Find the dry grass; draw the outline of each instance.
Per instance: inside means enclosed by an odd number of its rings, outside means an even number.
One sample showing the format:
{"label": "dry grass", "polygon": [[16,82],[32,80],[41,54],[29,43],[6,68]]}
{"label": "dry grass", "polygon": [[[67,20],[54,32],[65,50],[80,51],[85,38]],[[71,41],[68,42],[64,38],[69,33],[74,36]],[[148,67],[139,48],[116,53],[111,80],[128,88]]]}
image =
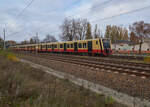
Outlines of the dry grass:
{"label": "dry grass", "polygon": [[146,63],[150,63],[150,56],[148,56],[144,58],[144,62]]}
{"label": "dry grass", "polygon": [[[5,55],[6,53],[4,51],[3,54],[1,52],[0,59],[0,88],[0,107],[118,107],[119,103],[118,105],[111,97],[109,98],[105,98],[105,96],[90,92],[90,91],[83,88],[84,87],[79,87],[71,83],[67,80],[58,79],[58,78],[48,75],[40,70],[29,67],[29,65],[23,64],[17,61],[12,60],[12,55]],[[6,57],[2,57],[4,56],[4,54]]]}

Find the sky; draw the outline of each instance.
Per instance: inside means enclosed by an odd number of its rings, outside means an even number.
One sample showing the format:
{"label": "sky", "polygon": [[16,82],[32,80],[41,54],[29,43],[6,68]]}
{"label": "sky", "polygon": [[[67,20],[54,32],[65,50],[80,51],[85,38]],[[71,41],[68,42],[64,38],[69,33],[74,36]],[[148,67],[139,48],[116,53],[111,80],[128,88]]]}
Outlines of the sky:
{"label": "sky", "polygon": [[[20,14],[25,7],[32,1],[30,0],[0,0],[0,37],[3,37],[3,28],[6,28],[6,40],[14,40],[19,42],[24,40],[28,40],[32,37],[36,35],[36,32],[41,40],[44,39],[45,35],[48,34],[54,35],[60,41],[59,36],[61,33],[60,26],[63,22],[65,18],[84,18],[89,19],[87,20],[91,22],[92,25],[93,30],[96,23],[100,29],[104,35],[105,29],[107,25],[115,25],[124,27],[129,28],[127,27],[137,21],[141,21],[142,20],[150,24],[150,0],[34,0],[32,4],[21,14]],[[149,7],[149,8],[147,8],[131,13],[118,16],[117,15],[128,12],[145,7]],[[117,16],[118,17],[113,17],[113,16]]]}

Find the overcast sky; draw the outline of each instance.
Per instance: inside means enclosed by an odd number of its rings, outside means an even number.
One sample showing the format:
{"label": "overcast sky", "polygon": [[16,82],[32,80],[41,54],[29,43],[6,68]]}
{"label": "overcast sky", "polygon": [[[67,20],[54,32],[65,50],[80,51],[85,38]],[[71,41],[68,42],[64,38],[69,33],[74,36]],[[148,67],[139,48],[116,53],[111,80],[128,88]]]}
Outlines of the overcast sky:
{"label": "overcast sky", "polygon": [[[150,0],[34,0],[34,1],[19,17],[18,14],[32,1],[30,0],[0,0],[0,35],[2,38],[3,34],[3,28],[5,27],[7,31],[6,34],[6,39],[9,40],[14,40],[18,41],[25,40],[29,40],[30,37],[34,36],[37,31],[39,34],[39,38],[42,39],[44,38],[46,34],[50,34],[55,35],[58,40],[59,38],[60,31],[59,27],[62,23],[63,21],[66,17],[71,18],[87,18],[91,23],[94,29],[94,24],[98,24],[98,26],[102,31],[104,34],[105,27],[110,24],[113,25],[123,26],[128,28],[129,25],[136,21],[144,20],[146,22],[150,23],[150,8],[146,8],[136,12],[115,17],[105,20],[101,20],[101,19],[110,17],[116,15],[145,7],[150,6]],[[14,35],[9,35],[12,34]]]}

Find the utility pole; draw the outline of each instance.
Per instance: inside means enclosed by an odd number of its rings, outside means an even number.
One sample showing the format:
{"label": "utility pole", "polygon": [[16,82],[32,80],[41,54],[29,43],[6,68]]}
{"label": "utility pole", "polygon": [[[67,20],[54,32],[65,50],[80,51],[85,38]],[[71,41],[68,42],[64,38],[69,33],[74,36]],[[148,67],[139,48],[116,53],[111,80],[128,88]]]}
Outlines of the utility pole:
{"label": "utility pole", "polygon": [[5,43],[5,39],[6,29],[5,28],[3,29],[4,35],[4,45],[3,49],[5,50],[6,48]]}

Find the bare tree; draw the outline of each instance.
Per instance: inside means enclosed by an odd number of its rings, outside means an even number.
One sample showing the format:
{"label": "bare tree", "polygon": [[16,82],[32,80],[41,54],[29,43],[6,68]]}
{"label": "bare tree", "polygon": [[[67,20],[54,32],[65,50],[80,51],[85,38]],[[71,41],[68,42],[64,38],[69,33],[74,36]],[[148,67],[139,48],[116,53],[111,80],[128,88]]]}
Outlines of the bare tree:
{"label": "bare tree", "polygon": [[39,36],[35,36],[33,37],[32,38],[34,43],[39,43],[40,41],[38,37]]}
{"label": "bare tree", "polygon": [[144,23],[144,21],[140,21],[138,22],[132,23],[134,24],[129,27],[130,31],[134,33],[139,39],[140,41],[139,42],[140,44],[139,49],[139,53],[141,53],[141,49],[144,39],[144,38],[148,38],[150,34],[150,24],[148,23]]}
{"label": "bare tree", "polygon": [[62,40],[67,41],[77,40],[81,40],[85,39],[85,37],[87,29],[87,23],[88,23],[87,19],[65,19],[65,20],[61,26],[60,27],[62,31],[62,32],[61,36],[60,36]]}
{"label": "bare tree", "polygon": [[64,41],[72,41],[74,38],[72,27],[72,25],[71,20],[67,19],[65,19],[65,20],[61,26],[60,27],[62,31],[60,38]]}
{"label": "bare tree", "polygon": [[87,29],[87,23],[88,23],[87,19],[78,19],[77,22],[77,31],[78,39],[80,40],[84,40],[85,38],[86,33]]}
{"label": "bare tree", "polygon": [[50,42],[48,43],[53,42],[57,42],[57,39],[55,38],[56,37],[49,34],[47,34],[44,40],[42,41],[46,43]]}
{"label": "bare tree", "polygon": [[29,41],[25,40],[23,42],[22,40],[20,44],[24,45],[25,44],[29,44]]}
{"label": "bare tree", "polygon": [[94,38],[97,38],[102,37],[102,33],[100,29],[98,29],[97,23],[95,26],[94,34]]}

